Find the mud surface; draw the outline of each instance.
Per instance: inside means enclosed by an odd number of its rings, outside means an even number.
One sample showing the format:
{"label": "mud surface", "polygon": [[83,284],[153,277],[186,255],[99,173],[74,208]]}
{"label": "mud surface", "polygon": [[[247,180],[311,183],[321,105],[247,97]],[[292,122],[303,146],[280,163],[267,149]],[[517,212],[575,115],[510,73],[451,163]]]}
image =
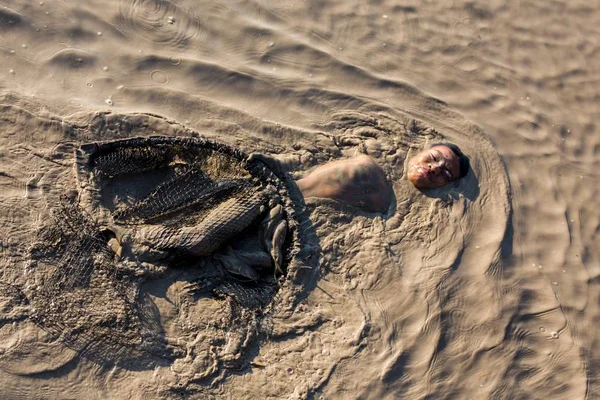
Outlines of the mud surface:
{"label": "mud surface", "polygon": [[[17,0],[0,5],[0,256],[0,387],[5,398],[408,398],[595,398],[598,393],[598,248],[598,159],[597,105],[598,7],[585,2],[523,3],[422,2],[417,4],[328,2],[280,3],[238,1],[207,3],[191,1],[28,2]],[[150,330],[163,343],[145,364],[101,359],[43,329],[32,318],[32,298],[52,275],[53,263],[42,264],[32,251],[40,231],[56,214],[60,197],[76,188],[74,149],[85,143],[152,135],[185,136],[185,128],[249,154],[256,152],[278,158],[289,172],[289,179],[301,179],[326,163],[367,153],[383,170],[394,194],[386,213],[372,213],[316,196],[297,202],[302,265],[291,286],[279,288],[272,304],[256,318],[215,299],[190,296],[186,286],[194,269],[169,269],[165,276],[139,284],[152,324],[117,342],[128,348]],[[428,192],[417,192],[404,177],[405,160],[432,142],[453,141],[471,158],[472,172],[458,184]],[[96,118],[110,119],[119,116],[99,129],[88,129]]]}

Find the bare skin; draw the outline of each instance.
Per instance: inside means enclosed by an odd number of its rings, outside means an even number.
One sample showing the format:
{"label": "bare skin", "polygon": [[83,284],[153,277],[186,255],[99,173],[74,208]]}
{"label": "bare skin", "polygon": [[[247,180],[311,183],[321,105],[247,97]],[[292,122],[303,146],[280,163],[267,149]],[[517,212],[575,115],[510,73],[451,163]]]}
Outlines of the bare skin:
{"label": "bare skin", "polygon": [[[305,198],[312,197],[328,198],[346,203],[370,212],[379,212],[383,213],[387,211],[393,198],[393,192],[383,170],[372,158],[366,155],[359,155],[352,158],[331,162],[316,168],[312,173],[296,182],[299,189]],[[439,144],[419,153],[408,161],[407,178],[419,189],[427,189],[440,187],[460,178],[460,159],[449,147]],[[278,168],[280,164],[265,156],[259,154],[251,156]]]}
{"label": "bare skin", "polygon": [[447,146],[439,145],[441,146],[434,146],[419,153],[409,160],[408,166],[407,178],[419,189],[427,189],[440,187],[450,182],[460,179],[460,161],[458,156]]}
{"label": "bare skin", "polygon": [[335,161],[318,167],[308,176],[297,181],[297,185],[304,197],[318,197],[338,200],[370,212],[386,212],[392,200],[392,190],[383,170],[370,156],[360,155],[349,159]]}

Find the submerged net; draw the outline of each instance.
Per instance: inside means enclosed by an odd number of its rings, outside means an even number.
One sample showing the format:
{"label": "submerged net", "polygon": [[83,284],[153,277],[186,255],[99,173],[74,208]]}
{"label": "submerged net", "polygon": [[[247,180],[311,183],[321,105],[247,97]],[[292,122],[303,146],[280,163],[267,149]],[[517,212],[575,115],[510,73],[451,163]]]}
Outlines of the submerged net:
{"label": "submerged net", "polygon": [[[289,261],[293,254],[291,249],[296,233],[289,200],[282,183],[260,162],[247,163],[246,155],[225,145],[203,139],[151,137],[85,145],[76,150],[78,197],[63,197],[50,222],[40,233],[38,245],[33,248],[32,257],[52,271],[30,298],[32,319],[54,337],[93,361],[103,364],[116,364],[133,368],[149,368],[170,363],[184,353],[185,345],[171,346],[162,326],[159,310],[144,288],[154,280],[168,278],[170,271],[184,271],[193,302],[202,298],[214,301],[219,312],[205,316],[211,329],[220,326],[209,341],[194,344],[197,353],[213,354],[215,365],[231,366],[231,359],[244,359],[241,355],[228,354],[225,335],[239,335],[241,346],[239,354],[257,338],[259,321],[265,310],[272,303],[283,275],[277,277],[273,265],[254,267],[252,275],[227,268],[218,256],[226,246],[228,256],[249,252],[267,252],[261,237],[261,220],[273,204],[281,203],[286,211],[282,217],[290,228],[284,243],[285,260]],[[198,333],[191,329],[188,333],[191,341]],[[253,259],[269,259],[269,254]],[[186,320],[185,324],[193,326],[194,321]],[[253,258],[240,256],[236,261]]]}
{"label": "submerged net", "polygon": [[135,277],[134,271],[119,268],[116,255],[107,244],[106,234],[77,204],[73,198],[63,197],[61,206],[55,210],[51,224],[40,232],[42,240],[35,249],[38,260],[53,268],[52,272],[30,297],[32,319],[52,336],[77,351],[83,356],[100,363],[134,364],[139,367],[152,367],[169,361],[174,355],[166,346],[162,330],[155,315],[156,311],[153,303],[139,291],[140,280]]}
{"label": "submerged net", "polygon": [[159,220],[165,220],[182,212],[187,208],[210,208],[211,204],[216,204],[216,199],[227,197],[247,186],[248,182],[242,179],[233,179],[216,182],[212,180],[198,167],[186,165],[178,170],[173,178],[160,185],[146,197],[132,205],[115,211],[114,216],[116,221],[124,223],[148,223]]}

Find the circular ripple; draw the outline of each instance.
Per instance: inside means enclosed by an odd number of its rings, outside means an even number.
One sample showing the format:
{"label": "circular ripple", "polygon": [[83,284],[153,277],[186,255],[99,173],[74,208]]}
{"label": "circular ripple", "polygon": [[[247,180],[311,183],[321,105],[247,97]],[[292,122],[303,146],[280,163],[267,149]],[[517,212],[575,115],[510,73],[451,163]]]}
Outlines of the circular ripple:
{"label": "circular ripple", "polygon": [[171,64],[176,66],[181,64],[181,59],[178,57],[173,56],[169,56],[168,59]]}
{"label": "circular ripple", "polygon": [[185,48],[201,41],[203,34],[200,21],[193,11],[182,7],[169,1],[149,0],[125,0],[120,3],[119,11],[115,19],[115,25],[123,34],[138,41],[162,47],[167,46],[173,48]]}
{"label": "circular ripple", "polygon": [[167,84],[170,80],[167,74],[163,71],[159,69],[153,69],[149,74],[150,79],[159,84]]}

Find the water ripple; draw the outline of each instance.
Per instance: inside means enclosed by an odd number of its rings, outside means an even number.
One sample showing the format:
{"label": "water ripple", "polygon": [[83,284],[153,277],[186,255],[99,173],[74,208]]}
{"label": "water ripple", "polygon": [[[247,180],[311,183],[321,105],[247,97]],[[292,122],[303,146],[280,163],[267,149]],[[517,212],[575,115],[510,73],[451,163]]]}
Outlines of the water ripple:
{"label": "water ripple", "polygon": [[154,46],[182,49],[201,42],[203,32],[200,21],[193,11],[184,8],[170,1],[146,0],[122,0],[119,6],[119,10],[114,19],[115,26],[126,36],[136,41]]}

